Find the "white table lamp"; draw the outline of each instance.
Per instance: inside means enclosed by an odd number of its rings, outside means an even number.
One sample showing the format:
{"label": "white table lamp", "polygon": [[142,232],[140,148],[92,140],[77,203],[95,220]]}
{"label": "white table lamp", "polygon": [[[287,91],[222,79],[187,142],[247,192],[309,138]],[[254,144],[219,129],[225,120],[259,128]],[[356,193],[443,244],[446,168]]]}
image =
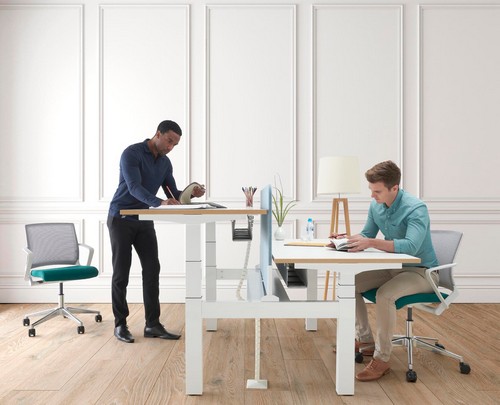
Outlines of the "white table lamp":
{"label": "white table lamp", "polygon": [[330,233],[338,233],[340,203],[343,204],[346,233],[350,235],[350,225],[348,209],[348,202],[347,198],[340,198],[340,194],[351,194],[360,192],[360,179],[358,158],[353,156],[336,156],[334,157],[324,157],[320,159],[318,175],[317,190],[317,194],[336,194],[339,196],[333,199],[331,228]]}
{"label": "white table lamp", "polygon": [[[353,156],[336,156],[334,157],[326,157],[320,158],[318,174],[317,191],[318,194],[336,194],[338,197],[333,198],[330,229],[330,233],[339,233],[339,221],[340,203],[343,207],[345,228],[345,232],[349,235],[351,234],[348,204],[348,198],[340,198],[340,194],[347,194],[360,193],[360,178],[358,158]],[[326,272],[324,299],[326,300],[327,296],[330,272]],[[336,275],[334,272],[334,283],[333,296],[335,296]]]}

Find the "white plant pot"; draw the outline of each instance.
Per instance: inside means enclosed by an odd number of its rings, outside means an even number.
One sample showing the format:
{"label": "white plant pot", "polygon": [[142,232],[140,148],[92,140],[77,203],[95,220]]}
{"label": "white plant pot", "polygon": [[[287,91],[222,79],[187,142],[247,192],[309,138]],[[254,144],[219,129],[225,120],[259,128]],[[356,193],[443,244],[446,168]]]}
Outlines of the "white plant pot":
{"label": "white plant pot", "polygon": [[285,236],[285,231],[283,227],[281,226],[279,226],[276,230],[274,234],[274,236],[275,240],[279,240],[280,241],[284,240],[286,235]]}

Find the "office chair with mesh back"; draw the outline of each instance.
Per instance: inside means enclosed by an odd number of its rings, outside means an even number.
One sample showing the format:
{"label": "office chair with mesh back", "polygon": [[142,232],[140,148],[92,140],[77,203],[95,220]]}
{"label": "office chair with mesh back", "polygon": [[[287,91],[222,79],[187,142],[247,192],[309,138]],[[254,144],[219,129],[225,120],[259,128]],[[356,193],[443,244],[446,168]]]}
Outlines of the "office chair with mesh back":
{"label": "office chair with mesh back", "polygon": [[[26,225],[27,247],[23,249],[27,255],[25,274],[25,280],[29,281],[30,285],[38,285],[48,283],[59,283],[59,303],[58,307],[25,315],[23,322],[24,326],[30,326],[30,317],[42,317],[32,324],[29,330],[29,336],[34,338],[36,326],[58,315],[71,319],[78,324],[77,330],[80,335],[86,332],[83,323],[73,314],[78,313],[95,314],[95,322],[102,322],[102,317],[99,311],[65,306],[64,300],[63,283],[67,281],[89,279],[97,276],[99,272],[96,267],[90,265],[93,254],[93,248],[87,245],[78,243],[73,223],[39,223]],[[80,265],[79,260],[80,247],[87,250],[87,265]]]}
{"label": "office chair with mesh back", "polygon": [[[413,347],[420,347],[459,360],[460,373],[469,374],[471,370],[470,366],[463,361],[463,357],[447,350],[442,344],[438,343],[438,339],[430,337],[414,336],[412,330],[412,315],[413,307],[438,315],[445,311],[458,295],[458,291],[453,280],[453,267],[457,264],[453,262],[462,237],[462,233],[448,230],[435,230],[430,233],[439,264],[441,265],[427,269],[426,276],[433,289],[433,293],[422,293],[410,295],[399,298],[396,302],[397,309],[407,306],[406,335],[395,335],[392,341],[393,345],[405,346],[408,354],[408,370],[405,377],[409,383],[417,381],[417,375],[413,368]],[[376,302],[377,288],[362,293],[363,297],[372,302]],[[431,277],[432,272],[439,272],[439,285],[436,285]],[[357,352],[355,359],[358,364],[364,360],[362,352]],[[363,347],[364,351],[369,347]]]}

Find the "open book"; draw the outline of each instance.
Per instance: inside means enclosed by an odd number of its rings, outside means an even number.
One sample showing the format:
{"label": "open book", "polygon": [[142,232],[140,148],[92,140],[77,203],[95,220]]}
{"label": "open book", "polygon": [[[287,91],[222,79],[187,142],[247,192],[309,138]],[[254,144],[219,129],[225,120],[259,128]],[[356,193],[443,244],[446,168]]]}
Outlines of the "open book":
{"label": "open book", "polygon": [[202,206],[208,205],[213,208],[226,208],[226,207],[217,203],[205,201],[201,202],[191,202],[191,197],[193,193],[194,187],[198,187],[202,189],[205,188],[197,182],[193,182],[186,186],[185,188],[181,193],[179,197],[179,202],[183,205],[204,205]]}
{"label": "open book", "polygon": [[329,240],[331,241],[331,247],[335,247],[336,250],[341,251],[346,251],[349,249],[349,245],[348,238],[343,238],[337,239],[333,238]]}
{"label": "open book", "polygon": [[186,205],[191,203],[191,198],[193,191],[195,187],[204,188],[197,182],[193,182],[186,186],[185,188],[181,193],[179,197],[179,202]]}

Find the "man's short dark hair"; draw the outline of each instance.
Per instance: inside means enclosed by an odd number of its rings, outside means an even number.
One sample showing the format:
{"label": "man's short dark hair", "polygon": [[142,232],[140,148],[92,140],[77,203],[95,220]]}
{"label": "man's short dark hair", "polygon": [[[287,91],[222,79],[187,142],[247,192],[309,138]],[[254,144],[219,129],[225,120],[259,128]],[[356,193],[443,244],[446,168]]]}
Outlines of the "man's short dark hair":
{"label": "man's short dark hair", "polygon": [[161,122],[158,126],[157,131],[158,131],[162,134],[163,134],[169,131],[173,131],[175,133],[180,136],[182,136],[182,131],[180,127],[176,122],[170,120],[166,120]]}
{"label": "man's short dark hair", "polygon": [[398,166],[393,162],[389,160],[377,164],[370,169],[364,174],[369,183],[383,182],[385,187],[389,189],[396,185],[400,185],[401,176],[401,172]]}

